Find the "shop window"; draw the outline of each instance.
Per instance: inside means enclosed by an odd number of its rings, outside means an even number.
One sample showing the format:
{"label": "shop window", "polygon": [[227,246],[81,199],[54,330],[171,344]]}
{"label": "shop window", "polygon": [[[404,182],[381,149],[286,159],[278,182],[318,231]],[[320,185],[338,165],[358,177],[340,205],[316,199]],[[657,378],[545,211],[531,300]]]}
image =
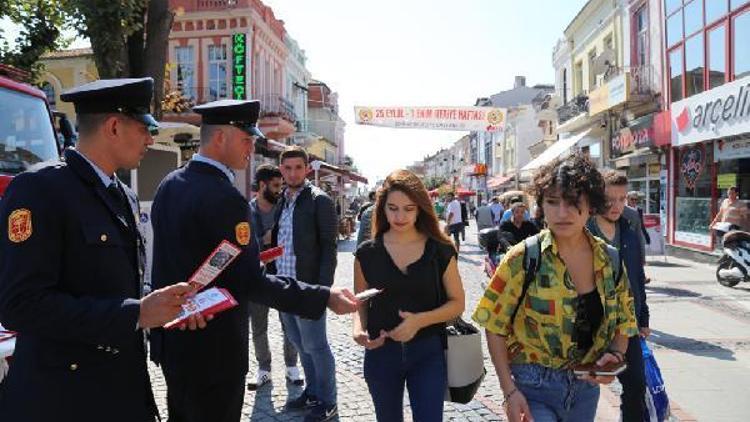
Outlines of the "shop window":
{"label": "shop window", "polygon": [[732,10],[735,10],[748,3],[750,0],[731,0],[731,4]]}
{"label": "shop window", "polygon": [[733,31],[733,40],[734,78],[737,79],[750,75],[750,42],[747,41],[750,40],[750,12],[746,12],[734,18]]}
{"label": "shop window", "polygon": [[684,30],[685,36],[689,36],[704,27],[703,18],[703,4],[702,0],[694,0],[684,6]]}
{"label": "shop window", "polygon": [[[715,204],[717,209],[721,206],[721,202],[728,197],[728,189],[732,186],[738,186],[739,199],[750,207],[750,158],[740,158],[738,159],[728,159],[719,161],[717,172],[717,182],[718,196]],[[745,231],[750,227],[750,221],[745,221],[740,225]]]}
{"label": "shop window", "polygon": [[712,217],[711,213],[712,191],[712,176],[710,166],[713,161],[713,147],[711,143],[689,145],[681,149],[678,155],[677,170],[678,177],[677,184],[678,189],[676,203],[675,239],[683,242],[705,246],[710,246],[711,240],[709,226]]}
{"label": "shop window", "polygon": [[669,53],[670,88],[671,102],[675,102],[680,100],[683,98],[682,81],[683,76],[682,63],[682,48],[677,48]]}
{"label": "shop window", "polygon": [[728,4],[726,0],[706,0],[705,3],[706,23],[710,24],[715,21],[724,16],[728,13]]}
{"label": "shop window", "polygon": [[683,36],[683,24],[682,13],[678,12],[671,16],[667,20],[667,47],[671,46],[677,43],[682,40]]}
{"label": "shop window", "polygon": [[708,34],[708,47],[709,85],[709,89],[722,85],[726,82],[726,53],[725,49],[726,43],[726,31],[723,25],[711,30]]}
{"label": "shop window", "polygon": [[704,49],[703,34],[700,33],[688,39],[685,43],[686,84],[686,98],[704,91]]}

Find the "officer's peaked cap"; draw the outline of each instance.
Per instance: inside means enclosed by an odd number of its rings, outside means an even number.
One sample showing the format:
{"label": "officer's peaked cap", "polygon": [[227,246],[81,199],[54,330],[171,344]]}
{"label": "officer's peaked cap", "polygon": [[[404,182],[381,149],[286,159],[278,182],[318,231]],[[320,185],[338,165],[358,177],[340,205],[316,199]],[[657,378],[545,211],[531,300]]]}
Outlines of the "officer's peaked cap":
{"label": "officer's peaked cap", "polygon": [[260,102],[256,100],[241,100],[225,99],[207,103],[193,107],[193,111],[201,115],[202,120],[202,124],[219,125],[231,125],[237,127],[254,136],[261,138],[265,138],[264,134],[256,127],[260,112]]}
{"label": "officer's peaked cap", "polygon": [[150,109],[154,83],[151,77],[145,78],[102,79],[73,88],[62,93],[60,97],[62,101],[74,103],[76,114],[115,113],[122,113],[142,122],[151,128],[158,128],[158,123],[150,113]]}

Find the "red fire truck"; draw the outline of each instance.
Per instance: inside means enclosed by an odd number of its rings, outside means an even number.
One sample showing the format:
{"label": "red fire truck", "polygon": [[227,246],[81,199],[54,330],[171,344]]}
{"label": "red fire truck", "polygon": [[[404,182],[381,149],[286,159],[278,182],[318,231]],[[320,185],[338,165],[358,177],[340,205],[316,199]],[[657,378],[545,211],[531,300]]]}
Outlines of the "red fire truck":
{"label": "red fire truck", "polygon": [[[65,143],[72,143],[72,127],[64,115],[52,111],[43,92],[24,82],[30,78],[28,73],[0,63],[0,199],[13,177],[40,162],[58,159],[62,145],[58,141],[55,129],[55,118],[59,117],[60,132],[66,137]],[[7,359],[14,351],[14,335],[2,329],[0,324],[0,383],[7,369]]]}

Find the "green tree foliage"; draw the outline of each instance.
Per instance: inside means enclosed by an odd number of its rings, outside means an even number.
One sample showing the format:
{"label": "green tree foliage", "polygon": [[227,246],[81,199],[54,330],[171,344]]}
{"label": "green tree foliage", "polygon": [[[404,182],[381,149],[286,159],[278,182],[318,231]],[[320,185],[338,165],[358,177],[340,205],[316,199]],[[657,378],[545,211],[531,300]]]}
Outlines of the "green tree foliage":
{"label": "green tree foliage", "polygon": [[63,8],[63,1],[57,0],[0,0],[0,17],[7,18],[13,23],[20,27],[19,36],[14,40],[16,45],[12,48],[8,40],[1,32],[0,57],[0,62],[11,65],[30,72],[37,76],[42,69],[39,63],[39,59],[43,54],[56,49],[63,48],[70,42],[60,35],[66,24],[66,14]]}
{"label": "green tree foliage", "polygon": [[[0,0],[0,17],[6,17],[22,28],[15,46],[12,50],[7,42],[0,46],[0,61],[27,70],[39,72],[39,59],[45,53],[59,49],[70,43],[61,36],[62,30],[73,29],[81,36],[90,40],[98,73],[101,78],[139,77],[150,76],[154,78],[156,87],[163,87],[168,37],[174,15],[169,9],[169,0]],[[163,89],[156,89],[154,103],[160,106],[163,96]],[[161,106],[154,108],[158,115]]]}

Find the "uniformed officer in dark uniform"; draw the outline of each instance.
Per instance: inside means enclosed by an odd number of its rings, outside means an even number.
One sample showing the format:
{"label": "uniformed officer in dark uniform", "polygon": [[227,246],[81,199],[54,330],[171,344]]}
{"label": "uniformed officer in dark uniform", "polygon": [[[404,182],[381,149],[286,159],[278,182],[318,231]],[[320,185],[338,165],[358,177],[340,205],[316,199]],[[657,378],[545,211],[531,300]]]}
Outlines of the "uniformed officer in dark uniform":
{"label": "uniformed officer in dark uniform", "polygon": [[151,132],[157,122],[148,114],[154,81],[146,79],[99,80],[61,94],[62,101],[73,102],[79,119],[80,139],[76,150],[64,151],[64,162],[51,163],[19,175],[10,184],[0,206],[0,321],[8,328],[19,332],[3,396],[0,400],[0,418],[3,422],[26,421],[154,421],[156,408],[148,376],[143,328],[159,327],[176,317],[190,288],[184,284],[154,292],[141,299],[142,243],[137,226],[137,200],[133,192],[116,179],[115,170],[135,168],[153,140]]}
{"label": "uniformed officer in dark uniform", "polygon": [[185,167],[168,174],[159,187],[152,206],[152,220],[154,232],[154,263],[152,280],[157,288],[188,279],[223,239],[241,248],[242,252],[212,284],[229,290],[239,303],[237,307],[216,315],[204,330],[197,332],[173,330],[160,330],[162,338],[152,337],[152,358],[162,365],[168,388],[169,422],[235,422],[240,420],[248,362],[249,301],[258,302],[277,309],[315,319],[320,317],[327,306],[337,313],[355,312],[358,302],[348,290],[309,285],[289,278],[269,276],[262,273],[258,255],[258,247],[250,225],[250,210],[247,202],[234,185],[234,170],[245,170],[253,154],[255,139],[263,137],[256,126],[260,104],[256,101],[220,100],[194,108],[202,117],[200,150]]}

